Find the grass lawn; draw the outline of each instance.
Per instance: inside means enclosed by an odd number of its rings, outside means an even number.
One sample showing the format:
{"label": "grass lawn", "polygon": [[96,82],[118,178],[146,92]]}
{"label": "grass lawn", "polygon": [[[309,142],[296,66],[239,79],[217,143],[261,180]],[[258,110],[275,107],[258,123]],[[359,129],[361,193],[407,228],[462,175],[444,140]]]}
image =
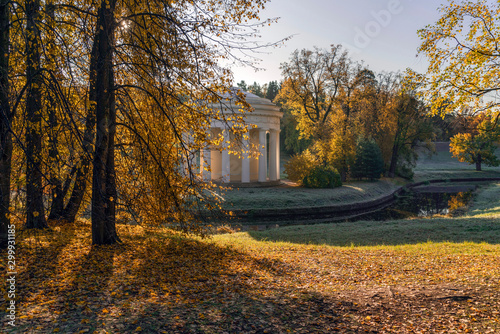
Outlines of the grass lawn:
{"label": "grass lawn", "polygon": [[[162,229],[144,229],[138,226],[119,226],[119,234],[124,243],[116,246],[91,247],[90,224],[83,221],[71,226],[55,226],[39,233],[18,230],[16,259],[17,269],[16,328],[12,329],[4,322],[1,332],[32,333],[362,333],[463,333],[467,332],[500,333],[500,207],[500,182],[480,191],[467,217],[395,221],[382,223],[362,222],[283,228],[268,231],[217,235],[208,239],[190,238]],[[6,307],[4,298],[1,307]]]}
{"label": "grass lawn", "polygon": [[360,202],[372,200],[384,196],[400,187],[391,180],[381,180],[377,182],[353,182],[344,184],[342,187],[331,189],[311,189],[300,187],[289,186],[264,188],[244,188],[229,190],[225,196],[226,200],[225,207],[228,209],[258,209],[275,208],[304,207],[325,206]]}
{"label": "grass lawn", "polygon": [[296,226],[257,232],[250,232],[218,236],[216,240],[253,254],[264,254],[285,264],[294,274],[289,280],[304,291],[312,292],[337,304],[336,312],[341,316],[340,332],[425,333],[463,333],[467,332],[500,333],[500,183],[495,183],[479,192],[467,216],[455,218],[414,219],[379,222],[364,221],[306,226]]}
{"label": "grass lawn", "polygon": [[[500,167],[489,167],[483,164],[482,171],[479,172],[475,170],[475,166],[464,162],[460,162],[455,158],[453,158],[449,150],[449,143],[445,142],[435,143],[436,149],[436,154],[430,155],[424,153],[420,154],[416,167],[414,170],[415,174],[414,179],[415,182],[433,179],[459,178],[482,177],[500,177]],[[497,154],[498,156],[500,153],[500,149]]]}

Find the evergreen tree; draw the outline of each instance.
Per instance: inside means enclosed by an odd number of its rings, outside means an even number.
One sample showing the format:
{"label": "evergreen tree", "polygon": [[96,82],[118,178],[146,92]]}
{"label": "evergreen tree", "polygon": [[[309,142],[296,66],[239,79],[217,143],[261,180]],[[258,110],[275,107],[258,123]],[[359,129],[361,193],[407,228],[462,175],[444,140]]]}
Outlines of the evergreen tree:
{"label": "evergreen tree", "polygon": [[366,178],[370,180],[375,180],[380,178],[384,171],[384,162],[381,150],[375,141],[363,139],[358,142],[356,150],[356,155],[354,163],[351,169],[351,177],[359,179]]}
{"label": "evergreen tree", "polygon": [[254,82],[252,85],[248,86],[248,92],[249,92],[256,95],[260,97],[264,97],[263,89],[262,88],[258,83],[254,81]]}
{"label": "evergreen tree", "polygon": [[270,100],[273,101],[274,99],[278,94],[280,89],[279,85],[277,81],[270,81],[268,85],[266,93],[265,98]]}
{"label": "evergreen tree", "polygon": [[238,84],[237,82],[237,86],[243,90],[244,91],[248,91],[247,83],[244,80],[240,81]]}

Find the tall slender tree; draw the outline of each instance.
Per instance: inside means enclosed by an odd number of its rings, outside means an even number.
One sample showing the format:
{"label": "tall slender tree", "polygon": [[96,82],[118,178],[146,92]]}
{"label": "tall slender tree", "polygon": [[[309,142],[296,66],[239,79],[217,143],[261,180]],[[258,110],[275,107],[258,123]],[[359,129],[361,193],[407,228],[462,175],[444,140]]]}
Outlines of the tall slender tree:
{"label": "tall slender tree", "polygon": [[0,0],[0,248],[5,248],[7,245],[7,234],[10,223],[9,217],[11,177],[12,139],[11,131],[12,123],[12,116],[9,103],[9,65],[10,25],[9,10],[10,0]]}
{"label": "tall slender tree", "polygon": [[47,227],[43,200],[42,165],[42,87],[43,79],[41,73],[40,46],[40,32],[39,28],[41,16],[40,0],[26,0],[26,73],[27,85],[26,108],[27,127],[26,132],[26,158],[27,162],[26,203],[26,209],[27,215],[26,226],[29,228],[43,228]]}

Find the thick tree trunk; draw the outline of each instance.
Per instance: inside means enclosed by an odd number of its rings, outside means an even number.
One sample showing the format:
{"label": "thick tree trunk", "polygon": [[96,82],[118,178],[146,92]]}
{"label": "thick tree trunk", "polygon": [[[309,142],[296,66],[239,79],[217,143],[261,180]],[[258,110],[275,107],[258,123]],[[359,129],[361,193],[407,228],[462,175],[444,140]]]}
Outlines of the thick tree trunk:
{"label": "thick tree trunk", "polygon": [[98,16],[96,36],[94,41],[97,45],[97,61],[96,99],[95,103],[96,113],[96,140],[93,164],[92,205],[92,244],[111,244],[119,242],[115,225],[115,211],[116,193],[114,163],[114,141],[116,116],[115,109],[113,63],[114,33],[115,26],[114,17],[115,0],[102,1]]}
{"label": "thick tree trunk", "polygon": [[10,28],[9,19],[8,0],[0,0],[0,249],[7,248],[7,235],[10,222],[9,216],[11,177],[12,138],[10,130],[12,119],[9,103],[9,83],[8,79],[9,59],[9,38]]}
{"label": "thick tree trunk", "polygon": [[482,171],[482,159],[481,154],[478,154],[476,161],[476,171]]}
{"label": "thick tree trunk", "polygon": [[42,134],[41,123],[42,119],[41,92],[40,57],[39,34],[37,27],[37,23],[40,13],[40,0],[28,0],[26,4],[27,11],[26,44],[27,79],[28,83],[26,107],[27,120],[26,141],[27,169],[27,182],[26,191],[27,201],[26,208],[27,214],[26,227],[31,228],[47,228],[47,223],[45,217],[43,201],[43,190],[41,164],[42,150]]}
{"label": "thick tree trunk", "polygon": [[62,214],[64,209],[64,197],[62,185],[59,179],[55,177],[51,177],[52,193],[52,198],[50,210],[48,217],[49,220],[57,220],[62,218]]}

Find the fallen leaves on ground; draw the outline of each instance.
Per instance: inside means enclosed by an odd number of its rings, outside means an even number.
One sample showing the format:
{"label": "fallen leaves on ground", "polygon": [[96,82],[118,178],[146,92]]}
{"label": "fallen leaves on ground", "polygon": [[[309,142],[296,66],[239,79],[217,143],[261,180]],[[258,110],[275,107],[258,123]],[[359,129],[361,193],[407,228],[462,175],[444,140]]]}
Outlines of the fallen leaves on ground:
{"label": "fallen leaves on ground", "polygon": [[24,333],[275,333],[423,333],[427,332],[458,333],[470,332],[495,333],[500,331],[500,257],[497,252],[485,255],[454,253],[407,252],[393,248],[348,248],[270,243],[251,241],[243,243],[206,239],[188,238],[160,230],[145,230],[140,227],[119,226],[119,232],[124,243],[112,246],[91,247],[89,223],[80,222],[73,225],[53,227],[51,231],[38,232],[24,231],[18,235],[17,328],[11,329],[4,324],[2,331]]}

